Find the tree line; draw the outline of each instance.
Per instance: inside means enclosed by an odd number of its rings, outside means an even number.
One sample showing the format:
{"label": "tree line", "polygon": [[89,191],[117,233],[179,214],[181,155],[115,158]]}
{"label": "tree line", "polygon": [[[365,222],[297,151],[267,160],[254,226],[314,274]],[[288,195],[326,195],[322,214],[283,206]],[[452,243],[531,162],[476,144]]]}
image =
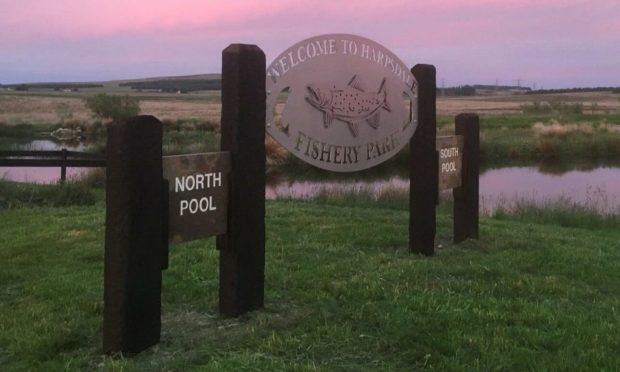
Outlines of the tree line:
{"label": "tree line", "polygon": [[50,89],[58,91],[61,90],[75,90],[85,88],[98,88],[104,86],[100,84],[90,83],[23,83],[21,84],[8,84],[6,85],[0,84],[0,87],[13,89],[17,91],[27,91],[31,89]]}
{"label": "tree line", "polygon": [[574,88],[552,89],[545,89],[530,91],[525,94],[544,94],[565,93],[572,93],[593,92],[597,92],[610,91],[614,93],[620,93],[620,87],[585,87],[581,88]]}
{"label": "tree line", "polygon": [[177,92],[186,93],[196,91],[221,90],[221,79],[163,79],[161,80],[142,81],[121,83],[120,86],[127,86],[135,90],[156,90],[164,92],[168,92],[177,93]]}

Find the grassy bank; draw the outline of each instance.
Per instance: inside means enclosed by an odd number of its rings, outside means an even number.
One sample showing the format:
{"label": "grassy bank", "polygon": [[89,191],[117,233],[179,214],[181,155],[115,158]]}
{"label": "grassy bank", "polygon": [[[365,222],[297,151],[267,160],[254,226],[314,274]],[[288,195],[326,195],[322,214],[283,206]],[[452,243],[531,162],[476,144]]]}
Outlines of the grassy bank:
{"label": "grassy bank", "polygon": [[[483,115],[480,119],[480,142],[481,150],[480,157],[483,164],[493,167],[498,166],[530,164],[545,164],[549,167],[564,168],[574,167],[584,163],[591,164],[620,165],[620,114],[560,113],[553,112],[494,115]],[[439,133],[448,135],[454,132],[451,118],[441,118],[439,122]]]}
{"label": "grassy bank", "polygon": [[221,319],[217,314],[217,256],[212,239],[172,247],[169,270],[164,273],[162,343],[132,358],[101,356],[104,208],[100,193],[95,205],[0,210],[0,364],[4,370],[35,370],[184,370],[198,368],[209,370],[451,370],[617,370],[620,366],[618,329],[620,298],[620,228],[603,224],[596,226],[577,220],[565,227],[551,219],[540,220],[543,214],[481,218],[481,239],[454,246],[450,242],[450,215],[441,208],[438,218],[438,256],[429,259],[407,253],[407,212],[401,208],[367,200],[360,205],[342,201],[303,202],[279,201],[267,204],[267,227],[266,308],[238,319]]}
{"label": "grassy bank", "polygon": [[7,182],[0,180],[0,210],[5,209],[12,209],[26,207],[52,207],[75,206],[85,206],[95,204],[104,191],[91,189],[81,184],[76,184],[68,183],[64,185],[36,185],[32,184]]}
{"label": "grassy bank", "polygon": [[[493,168],[511,166],[529,166],[536,165],[547,172],[554,173],[574,169],[591,169],[601,165],[610,166],[620,166],[620,114],[560,113],[537,113],[529,113],[517,114],[485,115],[480,116],[480,160],[482,168]],[[296,158],[292,154],[288,154],[281,167],[282,173],[305,179],[342,179],[344,175],[318,170]],[[405,148],[391,159],[374,168],[356,173],[361,178],[384,178],[396,174],[400,171],[406,171],[410,160],[409,147]],[[438,136],[454,135],[454,117],[441,115],[438,119]]]}
{"label": "grassy bank", "polygon": [[[609,92],[588,93],[545,94],[534,97],[522,95],[477,97],[440,97],[437,104],[439,134],[453,134],[453,115],[460,112],[479,112],[481,119],[481,159],[484,164],[491,167],[540,163],[559,168],[575,167],[575,162],[620,166],[620,107],[617,95]],[[71,97],[64,97],[62,92],[0,92],[0,147],[4,148],[24,138],[30,139],[35,132],[50,132],[59,127],[81,127],[89,140],[105,138],[101,123],[93,119],[92,115],[83,103],[83,99],[101,90],[111,93],[129,93],[125,86],[120,91],[117,82],[94,90],[70,93]],[[161,93],[148,93],[133,95],[141,100],[142,113],[156,116],[164,122],[167,134],[164,138],[165,150],[171,154],[216,150],[220,139],[216,134],[221,113],[220,92],[209,92],[205,94],[174,95]],[[400,166],[407,163],[408,155],[404,150],[394,164]],[[302,162],[288,161],[289,168],[300,168],[300,172],[305,173]]]}

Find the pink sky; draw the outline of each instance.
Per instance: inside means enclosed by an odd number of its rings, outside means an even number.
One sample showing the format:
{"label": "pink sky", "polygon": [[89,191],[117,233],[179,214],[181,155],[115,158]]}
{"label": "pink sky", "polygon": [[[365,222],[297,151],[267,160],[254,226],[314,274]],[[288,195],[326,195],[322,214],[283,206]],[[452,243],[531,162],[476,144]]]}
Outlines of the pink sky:
{"label": "pink sky", "polygon": [[0,0],[0,83],[43,81],[85,81],[220,72],[221,49],[232,43],[255,43],[265,51],[268,63],[286,48],[303,39],[325,33],[352,33],[375,40],[393,51],[407,64],[433,63],[438,69],[438,84],[449,86],[467,84],[502,84],[544,87],[601,86],[620,86],[620,3],[616,0],[466,0],[430,0],[424,1],[402,0],[295,0],[178,0],[174,1],[152,0]]}

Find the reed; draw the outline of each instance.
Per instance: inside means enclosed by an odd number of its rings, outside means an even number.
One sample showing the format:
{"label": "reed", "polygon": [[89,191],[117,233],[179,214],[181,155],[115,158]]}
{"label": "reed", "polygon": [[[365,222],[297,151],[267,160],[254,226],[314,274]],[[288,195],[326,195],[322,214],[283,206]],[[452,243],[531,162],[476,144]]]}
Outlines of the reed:
{"label": "reed", "polygon": [[567,198],[560,198],[555,200],[548,200],[541,202],[535,202],[531,200],[524,199],[516,202],[511,205],[498,207],[491,215],[495,218],[504,220],[516,218],[533,222],[540,224],[555,225],[566,227],[574,227],[592,229],[607,229],[620,228],[620,209],[606,208],[600,206],[598,202],[586,203],[582,204],[574,202]]}

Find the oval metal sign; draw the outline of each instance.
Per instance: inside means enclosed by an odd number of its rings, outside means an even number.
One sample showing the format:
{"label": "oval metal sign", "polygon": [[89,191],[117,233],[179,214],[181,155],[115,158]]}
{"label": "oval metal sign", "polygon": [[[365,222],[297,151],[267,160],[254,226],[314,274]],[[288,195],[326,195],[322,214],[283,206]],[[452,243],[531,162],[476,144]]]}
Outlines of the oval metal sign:
{"label": "oval metal sign", "polygon": [[362,37],[345,34],[331,34],[311,38],[297,43],[278,56],[267,69],[267,117],[266,130],[278,142],[297,157],[319,168],[340,172],[352,172],[372,167],[390,158],[406,145],[417,127],[417,83],[407,66],[389,50],[374,41]]}

